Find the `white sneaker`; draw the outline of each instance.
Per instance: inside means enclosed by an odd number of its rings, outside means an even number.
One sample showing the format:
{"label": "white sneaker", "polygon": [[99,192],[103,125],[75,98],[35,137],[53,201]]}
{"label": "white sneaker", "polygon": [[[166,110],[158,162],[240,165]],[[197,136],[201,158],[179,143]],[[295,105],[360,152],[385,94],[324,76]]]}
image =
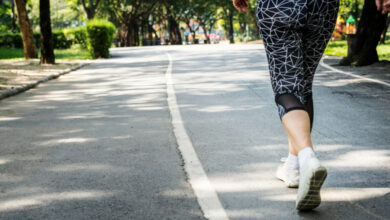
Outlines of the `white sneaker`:
{"label": "white sneaker", "polygon": [[299,184],[299,170],[297,169],[290,169],[284,164],[279,166],[276,173],[276,177],[281,180],[284,181],[288,188],[297,188]]}
{"label": "white sneaker", "polygon": [[296,203],[296,210],[310,210],[318,207],[321,202],[320,191],[322,185],[326,178],[327,174],[327,170],[322,166],[317,158],[313,155],[309,158],[308,158],[303,166],[300,170],[299,182],[299,186]]}

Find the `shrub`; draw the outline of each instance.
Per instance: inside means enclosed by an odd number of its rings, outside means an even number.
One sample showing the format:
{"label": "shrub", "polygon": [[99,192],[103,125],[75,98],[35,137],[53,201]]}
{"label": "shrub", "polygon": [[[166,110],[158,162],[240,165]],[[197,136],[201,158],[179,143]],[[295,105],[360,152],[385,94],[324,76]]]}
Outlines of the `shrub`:
{"label": "shrub", "polygon": [[40,33],[39,32],[35,32],[33,33],[34,37],[34,42],[37,48],[40,48],[41,44],[40,46]]}
{"label": "shrub", "polygon": [[78,44],[82,47],[80,48],[87,48],[87,43],[86,28],[84,27],[78,27],[74,28],[68,28],[63,30],[65,35],[66,35],[67,39],[71,41],[72,43],[72,45]]}
{"label": "shrub", "polygon": [[68,39],[67,38],[62,30],[54,30],[52,31],[53,39],[53,44],[54,48],[59,49],[67,49],[71,47],[72,43],[72,41]]}
{"label": "shrub", "polygon": [[[87,48],[87,36],[85,27],[79,27],[75,28],[70,28],[62,30],[52,30],[53,41],[53,45],[55,49],[69,49],[72,45],[76,44],[80,44],[82,48]],[[23,48],[23,43],[22,38],[20,33],[0,33],[0,47],[5,48]],[[34,42],[38,49],[40,46],[40,32],[34,32]]]}
{"label": "shrub", "polygon": [[20,33],[2,33],[4,34],[0,34],[0,47],[9,48],[23,48],[23,42]]}
{"label": "shrub", "polygon": [[108,58],[109,56],[109,49],[111,46],[113,39],[113,35],[115,30],[115,26],[110,22],[106,20],[93,20],[88,22],[86,27],[88,48],[90,51],[93,58]]}

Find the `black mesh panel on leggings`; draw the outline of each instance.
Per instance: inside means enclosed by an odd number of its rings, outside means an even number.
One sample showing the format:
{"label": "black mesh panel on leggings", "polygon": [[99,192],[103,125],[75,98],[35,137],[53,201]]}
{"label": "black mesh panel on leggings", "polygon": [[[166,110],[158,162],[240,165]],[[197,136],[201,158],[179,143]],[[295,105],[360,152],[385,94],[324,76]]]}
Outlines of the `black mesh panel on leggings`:
{"label": "black mesh panel on leggings", "polygon": [[283,115],[287,113],[292,110],[298,110],[296,109],[302,110],[306,110],[306,108],[305,107],[295,95],[291,93],[287,93],[280,95],[276,96],[276,103],[282,106],[284,110]]}

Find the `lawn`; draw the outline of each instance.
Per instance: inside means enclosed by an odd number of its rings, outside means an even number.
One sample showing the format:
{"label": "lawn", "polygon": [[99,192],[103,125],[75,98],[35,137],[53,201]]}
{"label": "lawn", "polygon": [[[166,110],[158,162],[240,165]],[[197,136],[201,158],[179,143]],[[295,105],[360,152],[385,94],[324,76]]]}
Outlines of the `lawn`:
{"label": "lawn", "polygon": [[[347,56],[347,50],[348,52],[347,45],[347,41],[345,40],[341,40],[343,41],[330,41],[325,51],[325,54],[330,55],[343,56]],[[387,40],[385,44],[382,44],[378,45],[377,50],[379,58],[379,60],[390,60],[390,40]]]}
{"label": "lawn", "polygon": [[[55,51],[54,51],[56,59],[93,59],[88,51],[88,50],[75,47],[76,48],[66,49],[55,49]],[[24,59],[23,49],[5,48],[0,48],[0,59]]]}

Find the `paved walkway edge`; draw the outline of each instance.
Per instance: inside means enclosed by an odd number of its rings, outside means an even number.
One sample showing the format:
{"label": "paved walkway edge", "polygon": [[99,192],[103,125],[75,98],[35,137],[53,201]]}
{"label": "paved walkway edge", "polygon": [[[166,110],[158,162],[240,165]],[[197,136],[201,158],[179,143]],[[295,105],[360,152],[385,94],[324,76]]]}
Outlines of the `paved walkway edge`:
{"label": "paved walkway edge", "polygon": [[326,68],[332,71],[346,75],[360,79],[373,82],[376,83],[390,87],[390,83],[388,83],[378,79],[375,79],[358,75],[335,68],[325,63],[324,62],[324,58],[328,57],[327,56],[323,56],[325,57],[321,59],[320,64],[321,65]]}
{"label": "paved walkway edge", "polygon": [[170,54],[166,53],[169,61],[168,67],[166,72],[167,96],[167,101],[171,116],[172,124],[178,147],[184,162],[184,167],[190,184],[196,196],[200,206],[206,218],[212,220],[227,220],[229,219],[225,210],[222,205],[214,188],[210,182],[206,174],[189,137],[187,133],[182,120],[179,106],[177,104],[175,91],[173,85],[172,72],[173,60]]}
{"label": "paved walkway edge", "polygon": [[0,100],[13,96],[26,91],[37,86],[42,83],[50,80],[55,79],[63,75],[67,74],[71,72],[79,69],[85,66],[90,64],[90,62],[86,62],[88,63],[84,63],[72,68],[69,68],[67,69],[54,74],[52,74],[39,80],[35,82],[31,83],[25,85],[10,89],[5,90],[7,91],[0,92]]}

